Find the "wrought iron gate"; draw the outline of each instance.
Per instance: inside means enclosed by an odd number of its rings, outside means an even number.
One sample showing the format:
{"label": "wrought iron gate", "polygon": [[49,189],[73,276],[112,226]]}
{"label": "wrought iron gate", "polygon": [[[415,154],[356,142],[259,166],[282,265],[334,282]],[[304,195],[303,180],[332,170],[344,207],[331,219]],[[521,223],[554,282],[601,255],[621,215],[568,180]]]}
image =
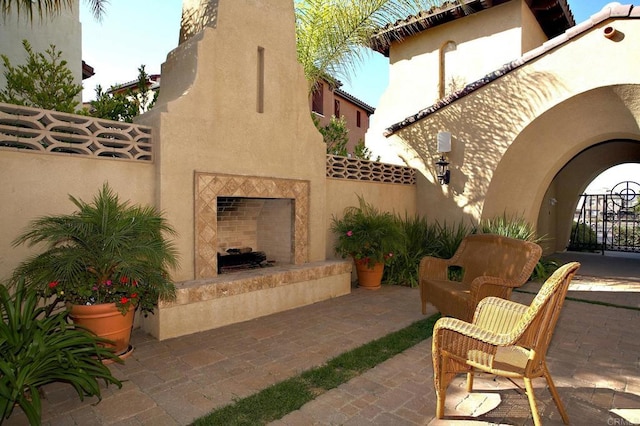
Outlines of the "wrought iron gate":
{"label": "wrought iron gate", "polygon": [[630,181],[618,183],[608,194],[581,194],[575,216],[568,249],[576,251],[615,251],[640,252],[640,184]]}

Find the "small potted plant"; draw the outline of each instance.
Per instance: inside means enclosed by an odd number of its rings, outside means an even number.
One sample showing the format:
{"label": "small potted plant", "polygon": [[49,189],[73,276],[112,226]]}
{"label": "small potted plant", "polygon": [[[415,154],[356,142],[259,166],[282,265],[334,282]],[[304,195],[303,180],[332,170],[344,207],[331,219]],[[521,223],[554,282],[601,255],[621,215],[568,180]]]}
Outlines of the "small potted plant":
{"label": "small potted plant", "polygon": [[337,237],[335,252],[343,258],[349,257],[353,258],[358,276],[358,286],[370,289],[376,289],[380,287],[385,264],[389,261],[402,245],[403,234],[399,222],[391,212],[383,212],[366,202],[362,196],[358,196],[359,205],[345,208],[342,218],[333,217],[332,221],[331,230]]}
{"label": "small potted plant", "polygon": [[[98,335],[114,341],[114,351],[119,354],[130,350],[129,341],[135,308],[146,314],[153,311],[159,300],[170,301],[175,299],[175,284],[170,280],[169,269],[177,267],[177,255],[173,243],[166,239],[166,235],[176,235],[174,230],[155,207],[134,205],[120,201],[118,196],[106,182],[90,204],[70,196],[78,210],[71,214],[45,216],[34,220],[14,242],[14,246],[26,243],[30,245],[45,243],[45,251],[31,257],[20,264],[14,273],[15,277],[26,276],[29,285],[37,290],[42,296],[55,298],[55,302],[65,302],[70,312],[70,316],[74,321],[92,330]],[[105,316],[115,321],[115,330],[100,330]]]}

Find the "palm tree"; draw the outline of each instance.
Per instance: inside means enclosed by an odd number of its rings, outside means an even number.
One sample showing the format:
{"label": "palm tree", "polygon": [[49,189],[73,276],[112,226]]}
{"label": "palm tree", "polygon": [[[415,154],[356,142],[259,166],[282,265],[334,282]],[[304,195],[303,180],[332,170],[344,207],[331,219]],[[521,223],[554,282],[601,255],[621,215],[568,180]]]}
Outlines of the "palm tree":
{"label": "palm tree", "polygon": [[444,0],[295,0],[297,51],[298,59],[303,66],[311,92],[321,79],[334,78],[348,81],[350,76],[363,62],[365,55],[371,53],[369,46],[372,35],[383,26],[443,3]]}
{"label": "palm tree", "polygon": [[[365,56],[371,52],[368,48],[373,34],[383,26],[443,3],[446,0],[294,0],[296,23],[297,51],[298,59],[303,66],[311,91],[321,79],[334,78],[348,81],[350,76],[363,62]],[[35,11],[41,17],[58,13],[63,8],[72,7],[73,0],[0,0],[0,9],[3,17],[14,9],[19,13],[27,13],[32,20]],[[90,6],[96,19],[100,20],[104,15],[109,0],[83,0]],[[453,0],[462,4],[463,0]]]}
{"label": "palm tree", "polygon": [[[0,0],[0,13],[4,19],[13,9],[19,14],[26,13],[32,21],[35,11],[41,19],[45,16],[51,16],[59,13],[64,8],[70,8],[74,5],[72,0]],[[92,10],[94,17],[99,21],[104,15],[106,6],[110,0],[84,0]]]}

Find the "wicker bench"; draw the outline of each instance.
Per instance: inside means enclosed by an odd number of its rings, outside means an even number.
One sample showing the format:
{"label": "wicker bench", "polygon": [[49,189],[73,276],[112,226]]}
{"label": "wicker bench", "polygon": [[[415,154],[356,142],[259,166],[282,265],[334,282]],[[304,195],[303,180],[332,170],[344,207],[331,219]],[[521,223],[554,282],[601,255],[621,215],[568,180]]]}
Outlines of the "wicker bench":
{"label": "wicker bench", "polygon": [[[477,305],[484,297],[493,296],[509,300],[513,288],[523,285],[531,275],[542,254],[542,248],[536,243],[490,234],[471,234],[464,239],[452,258],[446,259],[426,257],[421,260],[419,274],[422,308],[422,313],[426,315],[426,303],[432,303],[443,316],[450,316],[470,322]],[[462,281],[452,281],[449,276],[451,266],[462,268]]]}

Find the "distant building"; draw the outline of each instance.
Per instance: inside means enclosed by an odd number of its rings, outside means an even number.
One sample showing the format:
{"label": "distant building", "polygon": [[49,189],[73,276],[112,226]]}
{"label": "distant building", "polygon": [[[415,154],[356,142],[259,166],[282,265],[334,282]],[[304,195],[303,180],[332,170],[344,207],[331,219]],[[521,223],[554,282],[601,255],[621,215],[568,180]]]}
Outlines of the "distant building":
{"label": "distant building", "polygon": [[[138,79],[121,84],[118,84],[110,88],[105,92],[114,94],[121,93],[126,93],[130,91],[134,92],[138,92]],[[159,91],[161,78],[161,74],[153,74],[148,76],[146,85],[148,90],[155,93],[155,92]]]}
{"label": "distant building", "polygon": [[332,83],[325,80],[318,84],[318,86],[312,94],[310,101],[311,110],[319,120],[321,126],[326,126],[329,122],[332,116],[340,117],[344,116],[349,132],[349,141],[347,145],[347,152],[351,154],[360,140],[364,140],[365,135],[369,127],[369,117],[375,112],[374,108],[339,88],[341,84],[340,82]]}

